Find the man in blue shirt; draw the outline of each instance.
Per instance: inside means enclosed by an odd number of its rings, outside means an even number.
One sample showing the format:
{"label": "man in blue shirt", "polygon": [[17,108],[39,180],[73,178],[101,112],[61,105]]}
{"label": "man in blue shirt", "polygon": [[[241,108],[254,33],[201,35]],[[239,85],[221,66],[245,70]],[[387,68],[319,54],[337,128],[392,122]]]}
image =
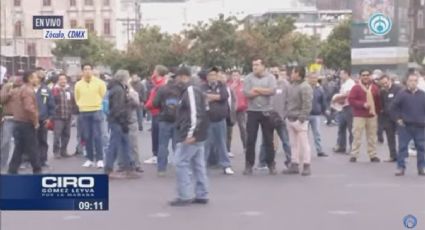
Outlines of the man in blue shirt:
{"label": "man in blue shirt", "polygon": [[397,158],[397,165],[398,169],[395,175],[398,176],[404,176],[406,167],[405,160],[408,156],[408,146],[410,141],[413,140],[417,151],[417,162],[418,174],[421,176],[425,176],[424,168],[425,164],[425,92],[418,89],[418,76],[413,73],[409,73],[406,83],[407,85],[407,89],[402,90],[396,97],[392,106],[391,110],[398,124],[399,148],[399,155]]}

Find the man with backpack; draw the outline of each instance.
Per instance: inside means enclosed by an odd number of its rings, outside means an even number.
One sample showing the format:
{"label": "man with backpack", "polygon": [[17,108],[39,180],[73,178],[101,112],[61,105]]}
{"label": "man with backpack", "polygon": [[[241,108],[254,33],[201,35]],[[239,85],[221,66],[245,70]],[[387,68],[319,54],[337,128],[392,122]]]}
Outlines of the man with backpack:
{"label": "man with backpack", "polygon": [[159,136],[158,159],[157,165],[158,175],[160,177],[164,176],[167,168],[169,151],[168,150],[169,143],[171,139],[173,150],[175,149],[175,128],[176,112],[179,101],[180,95],[180,91],[176,84],[174,79],[176,75],[173,75],[166,85],[158,89],[157,93],[154,99],[153,104],[154,107],[159,108],[160,112],[158,116],[159,126]]}

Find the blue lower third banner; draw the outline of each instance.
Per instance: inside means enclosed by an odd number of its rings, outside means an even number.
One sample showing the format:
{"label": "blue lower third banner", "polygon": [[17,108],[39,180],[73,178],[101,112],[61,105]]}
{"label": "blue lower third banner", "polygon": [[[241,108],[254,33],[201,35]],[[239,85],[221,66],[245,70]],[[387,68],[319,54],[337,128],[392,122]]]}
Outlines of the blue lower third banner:
{"label": "blue lower third banner", "polygon": [[78,174],[65,175],[67,174],[51,175],[0,175],[0,210],[71,210],[94,211],[109,210],[109,187],[107,175],[84,175]]}

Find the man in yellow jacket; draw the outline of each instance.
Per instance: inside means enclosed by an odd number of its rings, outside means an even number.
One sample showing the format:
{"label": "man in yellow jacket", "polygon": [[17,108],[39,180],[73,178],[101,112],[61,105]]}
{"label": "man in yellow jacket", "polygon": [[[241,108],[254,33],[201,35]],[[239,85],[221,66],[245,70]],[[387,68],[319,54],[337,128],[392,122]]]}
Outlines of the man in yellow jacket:
{"label": "man in yellow jacket", "polygon": [[[82,66],[83,74],[81,80],[76,83],[74,95],[76,103],[79,109],[79,114],[81,121],[83,139],[86,145],[87,160],[83,165],[83,167],[95,167],[95,159],[97,162],[96,166],[99,168],[104,168],[103,157],[103,149],[101,124],[103,120],[102,103],[104,97],[106,93],[106,84],[100,79],[93,76],[93,69],[91,64],[85,64]],[[96,152],[96,156],[94,156],[94,149]]]}

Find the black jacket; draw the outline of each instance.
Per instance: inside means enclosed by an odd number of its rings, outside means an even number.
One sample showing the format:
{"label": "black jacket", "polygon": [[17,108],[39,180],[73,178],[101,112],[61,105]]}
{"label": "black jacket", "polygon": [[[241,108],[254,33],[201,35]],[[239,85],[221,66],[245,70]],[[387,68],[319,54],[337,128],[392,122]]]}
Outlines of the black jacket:
{"label": "black jacket", "polygon": [[384,119],[390,119],[394,121],[396,120],[395,113],[394,115],[391,111],[392,102],[393,103],[398,93],[402,90],[402,86],[401,86],[397,84],[392,84],[391,88],[387,91],[388,90],[382,90],[380,95],[381,97],[382,109],[383,111],[381,115]]}
{"label": "black jacket", "polygon": [[127,87],[121,83],[117,81],[113,80],[108,84],[109,108],[108,121],[111,122],[120,124],[123,130],[128,132],[128,127],[130,123],[130,109],[128,91]]}
{"label": "black jacket", "polygon": [[413,93],[407,89],[403,89],[398,93],[390,107],[391,112],[396,120],[401,119],[406,125],[419,127],[421,128],[425,128],[425,92],[418,89],[415,93]]}
{"label": "black jacket", "polygon": [[177,143],[182,142],[187,138],[195,137],[196,142],[201,142],[206,140],[207,136],[207,131],[209,122],[208,119],[208,115],[206,109],[206,100],[204,94],[199,89],[192,85],[184,87],[181,92],[181,99],[177,108],[176,125],[176,133],[177,131],[176,139]]}
{"label": "black jacket", "polygon": [[221,121],[227,117],[229,111],[228,110],[228,103],[227,101],[229,96],[227,90],[226,86],[220,82],[217,82],[217,84],[210,84],[206,83],[202,85],[202,91],[207,94],[211,94],[220,95],[220,100],[216,101],[209,102],[208,105],[208,112],[209,118],[211,122],[217,122]]}
{"label": "black jacket", "polygon": [[326,96],[322,87],[321,86],[317,86],[313,88],[313,92],[312,109],[310,115],[316,116],[321,115],[323,115],[325,112],[327,107]]}
{"label": "black jacket", "polygon": [[178,87],[175,83],[174,81],[169,81],[167,84],[159,88],[153,102],[153,106],[160,109],[160,113],[158,117],[159,121],[171,122],[175,122],[178,103],[181,96],[181,93]]}

